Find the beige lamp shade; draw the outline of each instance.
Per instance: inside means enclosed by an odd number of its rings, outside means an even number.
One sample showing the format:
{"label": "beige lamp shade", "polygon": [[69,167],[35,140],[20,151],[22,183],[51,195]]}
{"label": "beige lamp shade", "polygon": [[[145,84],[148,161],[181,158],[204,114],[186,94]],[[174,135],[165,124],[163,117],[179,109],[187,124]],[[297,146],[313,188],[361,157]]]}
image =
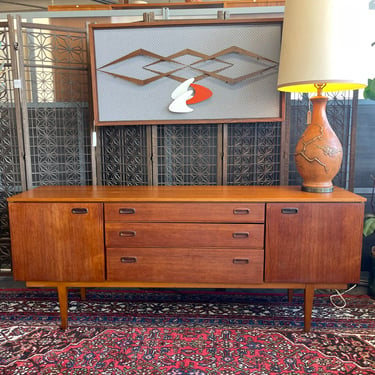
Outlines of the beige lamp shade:
{"label": "beige lamp shade", "polygon": [[278,90],[289,92],[316,92],[317,90],[314,84],[326,84],[322,91],[334,91],[359,89],[367,86],[368,74],[365,50],[369,48],[366,28],[368,13],[368,0],[286,0],[278,81]]}

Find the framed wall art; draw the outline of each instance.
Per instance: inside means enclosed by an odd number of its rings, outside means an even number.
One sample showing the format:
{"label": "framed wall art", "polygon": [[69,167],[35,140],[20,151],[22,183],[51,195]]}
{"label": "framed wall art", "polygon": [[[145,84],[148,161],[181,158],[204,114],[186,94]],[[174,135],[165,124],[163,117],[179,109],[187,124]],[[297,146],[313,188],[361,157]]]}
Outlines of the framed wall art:
{"label": "framed wall art", "polygon": [[281,95],[277,90],[277,79],[282,27],[281,21],[250,20],[195,20],[193,21],[173,21],[146,23],[112,24],[91,24],[89,29],[95,125],[157,124],[243,122],[276,121],[281,119]]}

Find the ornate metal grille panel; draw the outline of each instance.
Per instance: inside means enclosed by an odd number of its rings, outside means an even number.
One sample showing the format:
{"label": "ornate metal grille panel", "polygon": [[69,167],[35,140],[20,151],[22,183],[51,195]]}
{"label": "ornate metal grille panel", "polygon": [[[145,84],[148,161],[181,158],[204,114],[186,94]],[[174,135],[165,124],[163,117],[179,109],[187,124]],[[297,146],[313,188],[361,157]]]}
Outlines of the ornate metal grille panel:
{"label": "ornate metal grille panel", "polygon": [[0,234],[0,270],[11,270],[11,264],[10,239],[9,231],[8,208],[6,198],[21,191],[21,177],[19,157],[17,131],[16,124],[14,91],[12,90],[13,74],[11,63],[10,51],[9,30],[7,24],[0,24]]}
{"label": "ornate metal grille panel", "polygon": [[[223,124],[185,125],[160,125],[153,127],[156,132],[156,137],[147,136],[146,127],[137,126],[131,127],[127,126],[99,127],[100,150],[101,182],[106,185],[142,185],[150,183],[150,177],[154,170],[154,185],[215,185],[222,184],[255,185],[272,185],[280,183],[280,152],[281,122],[269,123],[233,124],[228,126],[228,132],[222,132]],[[223,154],[223,160],[217,156]]]}
{"label": "ornate metal grille panel", "polygon": [[281,123],[276,122],[270,123],[232,124],[228,126],[227,175],[227,185],[276,185],[280,183],[280,153],[281,131]]}
{"label": "ornate metal grille panel", "polygon": [[92,182],[90,163],[91,165],[90,150],[90,136],[88,126],[88,119],[87,108],[67,107],[60,108],[49,106],[44,108],[32,108],[28,110],[32,177],[34,186],[63,184],[72,185],[85,185]]}
{"label": "ornate metal grille panel", "polygon": [[[350,137],[352,130],[352,106],[353,106],[351,93],[346,93],[342,94],[330,93],[327,107],[327,116],[331,126],[342,143],[343,151],[343,160],[341,168],[339,172],[333,181],[334,185],[348,188],[348,174],[350,153],[354,152],[350,147]],[[312,108],[307,94],[301,94],[293,97],[288,101],[287,109],[290,120],[290,137],[289,184],[294,185],[300,185],[302,180],[297,171],[294,158],[296,144],[306,128],[307,124],[307,111]]]}
{"label": "ornate metal grille panel", "polygon": [[30,150],[32,186],[66,184],[72,185],[92,183],[91,170],[91,160],[90,131],[88,111],[88,72],[86,42],[86,32],[39,25],[23,25],[22,31],[23,49],[23,67],[26,84],[27,115]]}
{"label": "ornate metal grille panel", "polygon": [[146,126],[141,126],[126,126],[104,127],[98,128],[98,137],[100,141],[100,163],[102,171],[100,182],[104,185],[148,185],[147,154],[147,143]]}
{"label": "ornate metal grille panel", "polygon": [[157,146],[158,162],[158,185],[217,185],[217,125],[172,125],[170,126],[158,126]]}

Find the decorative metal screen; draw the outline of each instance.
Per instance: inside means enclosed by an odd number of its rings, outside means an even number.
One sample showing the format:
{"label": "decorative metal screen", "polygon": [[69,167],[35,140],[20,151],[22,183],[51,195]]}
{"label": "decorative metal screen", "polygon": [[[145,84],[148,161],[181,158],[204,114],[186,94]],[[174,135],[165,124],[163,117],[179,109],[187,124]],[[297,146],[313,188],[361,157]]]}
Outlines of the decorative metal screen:
{"label": "decorative metal screen", "polygon": [[228,126],[228,131],[227,168],[226,172],[227,176],[226,183],[229,185],[275,185],[280,184],[280,156],[281,134],[281,122],[272,122],[270,123],[238,124],[232,124]]}
{"label": "decorative metal screen", "polygon": [[157,141],[158,185],[214,185],[218,184],[217,162],[218,138],[218,127],[215,125],[166,125],[158,127]]}
{"label": "decorative metal screen", "polygon": [[0,271],[11,270],[10,242],[7,200],[6,198],[21,191],[21,175],[17,131],[14,91],[12,90],[13,74],[11,63],[10,49],[9,30],[7,24],[1,23],[0,26],[0,234]]}
{"label": "decorative metal screen", "polygon": [[147,185],[149,181],[149,177],[150,171],[147,170],[148,159],[146,126],[119,126],[115,127],[100,127],[97,129],[100,148],[100,163],[101,174],[99,174],[99,182],[104,185]]}
{"label": "decorative metal screen", "polygon": [[90,136],[88,126],[88,117],[87,108],[61,107],[54,107],[49,106],[46,108],[32,108],[28,110],[29,118],[29,126],[32,178],[33,186],[65,184],[68,185],[85,185],[92,183],[91,170],[90,145]]}
{"label": "decorative metal screen", "polygon": [[223,184],[242,185],[274,185],[280,183],[280,153],[281,123],[277,122],[240,124],[162,125],[149,126],[155,136],[147,136],[145,127],[118,126],[108,127],[99,127],[100,140],[101,182],[107,185],[144,185],[150,183],[157,185],[219,185]]}
{"label": "decorative metal screen", "polygon": [[64,184],[73,185],[83,185],[92,183],[91,170],[91,160],[90,131],[88,109],[88,86],[87,40],[85,31],[76,30],[40,25],[35,25],[22,24],[23,57],[20,69],[24,72],[25,84],[25,98],[27,102],[27,114],[29,149],[30,154],[31,186]]}

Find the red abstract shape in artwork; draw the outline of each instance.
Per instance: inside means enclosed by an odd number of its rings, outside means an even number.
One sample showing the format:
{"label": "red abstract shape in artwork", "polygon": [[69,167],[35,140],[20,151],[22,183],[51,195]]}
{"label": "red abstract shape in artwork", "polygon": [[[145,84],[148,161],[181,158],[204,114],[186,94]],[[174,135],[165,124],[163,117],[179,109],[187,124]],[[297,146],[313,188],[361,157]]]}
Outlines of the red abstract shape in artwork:
{"label": "red abstract shape in artwork", "polygon": [[194,83],[190,84],[190,87],[192,87],[194,91],[193,97],[185,102],[187,103],[185,104],[193,104],[201,102],[205,100],[206,100],[212,96],[212,91],[206,87],[196,84],[192,84]]}

